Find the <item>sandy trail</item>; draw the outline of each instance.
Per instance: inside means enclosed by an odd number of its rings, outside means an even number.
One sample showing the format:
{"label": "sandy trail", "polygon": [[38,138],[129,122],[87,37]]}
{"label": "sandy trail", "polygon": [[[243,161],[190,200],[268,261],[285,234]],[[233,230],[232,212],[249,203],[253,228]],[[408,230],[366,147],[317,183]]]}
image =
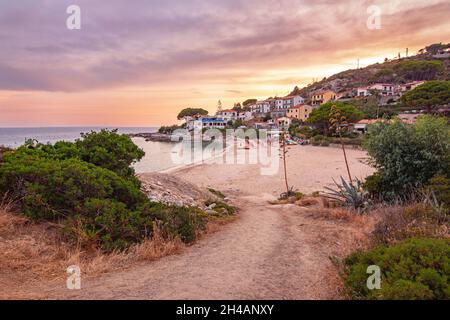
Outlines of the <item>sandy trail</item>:
{"label": "sandy trail", "polygon": [[[331,256],[342,254],[340,247],[342,241],[354,241],[350,227],[330,221],[313,219],[310,210],[291,205],[274,206],[267,203],[282,191],[283,183],[281,172],[274,176],[261,176],[258,166],[204,164],[200,166],[179,170],[173,174],[202,186],[207,186],[223,190],[240,209],[239,219],[223,228],[220,232],[210,235],[176,255],[166,257],[154,262],[84,281],[80,291],[68,291],[62,282],[60,287],[45,291],[46,298],[55,299],[67,298],[74,299],[328,299],[339,299],[339,280],[330,259]],[[289,161],[292,183],[305,193],[322,189],[323,185],[331,182],[331,177],[337,178],[345,173],[340,150],[332,148],[297,147],[293,149]],[[365,176],[372,170],[358,160],[366,156],[362,151],[349,150],[349,157],[356,176]]]}

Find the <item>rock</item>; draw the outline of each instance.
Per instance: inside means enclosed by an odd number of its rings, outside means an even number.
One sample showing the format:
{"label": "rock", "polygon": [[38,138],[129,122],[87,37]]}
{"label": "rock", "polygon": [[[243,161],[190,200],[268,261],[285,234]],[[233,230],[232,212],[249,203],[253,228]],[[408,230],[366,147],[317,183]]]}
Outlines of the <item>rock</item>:
{"label": "rock", "polygon": [[[179,207],[186,206],[196,207],[204,209],[205,207],[205,202],[216,199],[217,198],[205,189],[200,188],[193,184],[182,179],[169,174],[157,173],[145,173],[138,176],[142,182],[142,187],[141,189],[151,201],[164,203],[165,204],[179,206]],[[205,208],[212,210],[216,205],[215,203],[214,206]]]}
{"label": "rock", "polygon": [[217,215],[218,214],[215,210],[211,210],[209,209],[205,211],[207,214],[212,215]]}
{"label": "rock", "polygon": [[209,205],[208,208],[208,209],[212,209],[211,210],[215,208],[217,206],[216,203],[213,203]]}

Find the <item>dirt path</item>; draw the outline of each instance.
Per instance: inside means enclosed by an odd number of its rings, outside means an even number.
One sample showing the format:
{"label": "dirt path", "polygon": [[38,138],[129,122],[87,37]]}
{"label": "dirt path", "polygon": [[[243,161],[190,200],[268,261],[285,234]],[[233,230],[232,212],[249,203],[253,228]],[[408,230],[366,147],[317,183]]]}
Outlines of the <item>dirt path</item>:
{"label": "dirt path", "polygon": [[317,227],[311,228],[307,227],[318,222],[302,214],[300,208],[289,206],[269,206],[261,203],[262,198],[249,196],[237,200],[242,208],[240,219],[223,230],[204,239],[177,255],[167,257],[147,265],[117,273],[109,274],[96,279],[84,281],[80,291],[68,291],[62,287],[46,293],[46,297],[52,299],[68,298],[75,299],[299,299],[337,298],[338,285],[328,277],[333,267],[329,258],[337,248],[322,246],[320,234],[324,230]]}

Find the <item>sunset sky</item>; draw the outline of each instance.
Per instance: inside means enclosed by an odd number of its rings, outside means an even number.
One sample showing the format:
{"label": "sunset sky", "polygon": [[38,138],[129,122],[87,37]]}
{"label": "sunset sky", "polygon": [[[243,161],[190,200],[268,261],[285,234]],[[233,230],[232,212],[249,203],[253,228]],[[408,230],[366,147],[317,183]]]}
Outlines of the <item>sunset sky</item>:
{"label": "sunset sky", "polygon": [[[357,58],[361,59],[362,66],[394,57],[400,50],[403,55],[407,46],[412,54],[426,45],[437,42],[450,42],[450,0],[355,1],[323,0],[308,1],[296,0],[178,0],[28,0],[12,1],[0,0],[0,127],[53,126],[150,126],[175,123],[178,111],[184,107],[202,107],[214,113],[220,98],[225,108],[248,98],[264,98],[288,93],[295,85],[305,86],[315,78],[322,78],[347,69],[356,68]],[[66,29],[67,8],[71,3],[81,7],[81,30]],[[369,30],[365,24],[368,18],[367,7],[378,4],[382,10],[380,30]]]}

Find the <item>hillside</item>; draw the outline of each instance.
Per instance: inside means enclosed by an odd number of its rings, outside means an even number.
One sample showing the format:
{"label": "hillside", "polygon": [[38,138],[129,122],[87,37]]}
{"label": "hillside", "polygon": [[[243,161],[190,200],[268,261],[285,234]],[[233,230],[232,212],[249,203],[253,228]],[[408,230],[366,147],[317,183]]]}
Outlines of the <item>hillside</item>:
{"label": "hillside", "polygon": [[[394,60],[388,60],[383,63],[377,63],[364,68],[348,70],[339,73],[303,88],[296,87],[289,95],[299,94],[306,97],[310,97],[313,92],[319,90],[330,89],[338,93],[343,94],[356,88],[359,87],[381,82],[386,82],[396,84],[400,84],[418,80],[450,80],[450,58],[435,58],[434,56],[437,52],[433,44],[419,51],[422,52],[417,55]],[[440,45],[443,50],[448,50],[450,44]]]}

